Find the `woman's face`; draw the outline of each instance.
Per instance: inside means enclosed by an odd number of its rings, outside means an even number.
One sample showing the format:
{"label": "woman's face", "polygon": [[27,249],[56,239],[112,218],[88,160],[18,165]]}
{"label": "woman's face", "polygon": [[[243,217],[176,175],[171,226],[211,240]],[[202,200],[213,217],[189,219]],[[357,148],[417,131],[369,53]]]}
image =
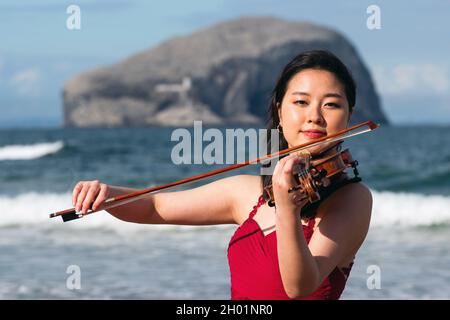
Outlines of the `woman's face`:
{"label": "woman's face", "polygon": [[[282,131],[289,147],[305,143],[323,136],[332,134],[344,129],[348,126],[350,114],[344,87],[334,74],[328,71],[315,69],[306,69],[293,76],[289,82],[286,92],[278,109]],[[331,146],[334,143],[330,143],[307,149],[312,153],[316,153]]]}

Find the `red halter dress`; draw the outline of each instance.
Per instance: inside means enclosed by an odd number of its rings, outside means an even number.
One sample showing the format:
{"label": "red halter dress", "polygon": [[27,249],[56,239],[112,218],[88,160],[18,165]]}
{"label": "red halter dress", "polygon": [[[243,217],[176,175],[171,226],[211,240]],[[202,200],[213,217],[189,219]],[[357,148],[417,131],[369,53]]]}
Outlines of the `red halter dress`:
{"label": "red halter dress", "polygon": [[[258,224],[253,218],[259,207],[267,201],[261,195],[250,213],[248,218],[237,229],[229,242],[228,251],[228,259],[230,271],[231,285],[231,300],[238,300],[248,299],[255,300],[286,300],[290,299],[286,293],[283,286],[278,262],[276,230],[264,235]],[[347,268],[340,269],[336,267],[316,290],[311,295],[300,299],[338,299],[343,291],[353,263]],[[310,218],[308,225],[302,225],[305,238],[308,244],[312,236],[315,219]],[[346,183],[360,181],[359,177],[358,180],[348,179]]]}

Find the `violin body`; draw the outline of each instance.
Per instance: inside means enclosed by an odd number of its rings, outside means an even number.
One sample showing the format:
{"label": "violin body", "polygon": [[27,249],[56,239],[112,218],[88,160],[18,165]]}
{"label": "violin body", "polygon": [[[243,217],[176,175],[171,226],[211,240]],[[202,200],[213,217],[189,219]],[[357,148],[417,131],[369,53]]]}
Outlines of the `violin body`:
{"label": "violin body", "polygon": [[[306,199],[311,203],[321,200],[320,193],[320,189],[327,187],[337,180],[341,173],[348,168],[353,168],[355,176],[359,176],[356,167],[359,163],[355,160],[354,160],[348,148],[346,149],[320,159],[312,160],[310,153],[302,153],[298,155],[302,158],[302,165],[294,169],[294,178],[297,184],[287,192],[299,192],[302,200]],[[269,196],[268,205],[272,207],[275,206],[272,184],[271,184],[264,188]]]}

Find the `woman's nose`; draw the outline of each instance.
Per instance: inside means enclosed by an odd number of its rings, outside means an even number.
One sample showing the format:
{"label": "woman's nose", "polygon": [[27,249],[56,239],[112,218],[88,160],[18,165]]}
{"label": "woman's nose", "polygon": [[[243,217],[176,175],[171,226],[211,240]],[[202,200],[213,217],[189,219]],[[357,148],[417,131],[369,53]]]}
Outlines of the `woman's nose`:
{"label": "woman's nose", "polygon": [[319,124],[324,122],[322,121],[324,121],[320,106],[316,105],[311,105],[309,109],[308,107],[308,111],[307,118],[308,122],[317,123]]}

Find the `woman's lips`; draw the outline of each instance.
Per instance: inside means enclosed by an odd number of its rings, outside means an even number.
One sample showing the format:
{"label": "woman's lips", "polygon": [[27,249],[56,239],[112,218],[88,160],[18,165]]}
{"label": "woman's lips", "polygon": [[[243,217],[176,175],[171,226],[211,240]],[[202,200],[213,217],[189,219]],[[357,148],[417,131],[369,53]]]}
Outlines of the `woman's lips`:
{"label": "woman's lips", "polygon": [[322,137],[326,135],[324,132],[317,131],[311,130],[313,131],[302,131],[303,134],[310,138],[314,138],[313,139]]}

